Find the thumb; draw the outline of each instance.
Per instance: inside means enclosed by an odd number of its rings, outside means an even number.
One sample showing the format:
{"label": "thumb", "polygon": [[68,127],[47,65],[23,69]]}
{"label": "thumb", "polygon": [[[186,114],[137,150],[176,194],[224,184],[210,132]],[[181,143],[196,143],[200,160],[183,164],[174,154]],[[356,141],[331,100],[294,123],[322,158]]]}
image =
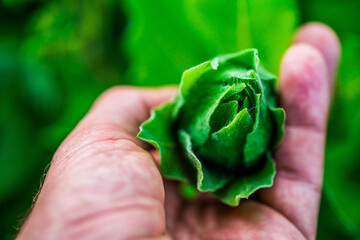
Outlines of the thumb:
{"label": "thumb", "polygon": [[117,87],[106,92],[98,99],[90,111],[61,145],[55,154],[38,198],[30,215],[21,230],[17,239],[118,239],[139,238],[159,236],[165,233],[164,200],[164,191],[161,176],[150,154],[141,148],[135,139],[138,129],[138,125],[148,117],[150,108],[160,104],[174,95],[175,90],[167,88],[155,90],[149,90],[126,87]]}

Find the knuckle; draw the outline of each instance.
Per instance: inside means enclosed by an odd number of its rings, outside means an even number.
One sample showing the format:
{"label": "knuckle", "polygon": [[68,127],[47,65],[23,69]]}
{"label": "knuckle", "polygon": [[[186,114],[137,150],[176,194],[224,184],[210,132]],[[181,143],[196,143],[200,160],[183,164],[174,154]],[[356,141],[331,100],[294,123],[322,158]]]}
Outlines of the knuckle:
{"label": "knuckle", "polygon": [[117,150],[129,152],[143,152],[144,150],[133,141],[131,136],[127,133],[123,131],[119,130],[117,126],[107,123],[103,124],[91,125],[84,128],[79,129],[75,130],[74,134],[59,147],[54,156],[52,164],[59,164],[65,162],[74,157],[78,158],[84,155],[94,155],[99,153],[108,151],[111,149],[116,148]]}

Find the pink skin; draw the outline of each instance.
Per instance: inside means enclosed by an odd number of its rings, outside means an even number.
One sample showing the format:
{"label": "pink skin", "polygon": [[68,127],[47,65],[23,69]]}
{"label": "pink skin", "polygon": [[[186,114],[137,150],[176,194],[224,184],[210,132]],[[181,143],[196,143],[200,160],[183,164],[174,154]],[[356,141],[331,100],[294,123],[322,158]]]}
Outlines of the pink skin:
{"label": "pink skin", "polygon": [[148,151],[149,145],[135,138],[140,124],[149,117],[149,110],[173,97],[176,91],[174,88],[148,90],[129,87],[116,87],[104,93],[96,102],[87,115],[61,145],[55,155],[32,212],[20,231],[18,239],[195,239],[315,239],[323,170],[323,158],[330,90],[333,75],[336,69],[340,49],[337,37],[328,27],[317,23],[312,23],[302,27],[296,36],[294,45],[287,51],[282,61],[279,87],[280,101],[287,113],[286,132],[284,140],[276,152],[277,172],[274,187],[259,191],[252,199],[242,201],[238,207],[234,208],[226,206],[208,196],[202,196],[196,202],[188,203],[179,198],[175,182],[163,181],[153,157]]}

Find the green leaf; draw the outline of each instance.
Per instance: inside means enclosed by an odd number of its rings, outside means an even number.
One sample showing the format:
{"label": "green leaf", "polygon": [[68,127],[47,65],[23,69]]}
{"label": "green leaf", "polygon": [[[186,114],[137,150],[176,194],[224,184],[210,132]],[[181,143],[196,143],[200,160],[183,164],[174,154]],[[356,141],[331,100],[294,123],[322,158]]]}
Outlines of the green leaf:
{"label": "green leaf", "polygon": [[148,121],[141,125],[140,131],[137,137],[138,137],[154,145],[160,153],[161,163],[160,167],[163,174],[167,177],[174,179],[185,181],[187,180],[186,173],[186,165],[182,164],[181,156],[179,156],[179,147],[176,142],[176,140],[172,134],[173,128],[173,121],[172,117],[174,108],[174,102],[171,102],[152,112],[152,115]]}
{"label": "green leaf", "polygon": [[231,176],[225,172],[219,171],[211,171],[206,165],[202,163],[193,151],[191,140],[191,136],[181,129],[179,132],[179,137],[182,144],[183,144],[186,155],[195,169],[197,173],[197,180],[195,184],[198,190],[203,191],[214,191],[225,185],[230,180],[232,176]]}
{"label": "green leaf", "polygon": [[[224,126],[228,125],[235,117],[238,111],[238,103],[237,99],[223,104],[220,104],[217,108],[217,109],[212,115],[210,119],[210,126],[212,131],[215,132],[217,131]],[[235,96],[240,96],[236,94],[235,94]]]}
{"label": "green leaf", "polygon": [[199,152],[200,156],[212,161],[216,164],[221,160],[221,164],[227,168],[235,167],[239,162],[239,158],[241,160],[247,134],[250,132],[253,125],[253,121],[247,109],[242,109],[244,110],[240,111],[229,125],[224,124],[222,129],[212,134],[210,138],[200,147]]}
{"label": "green leaf", "polygon": [[298,21],[297,0],[231,0],[227,1],[219,0],[183,0],[171,1],[155,0],[151,1],[145,0],[124,0],[124,4],[130,23],[125,42],[127,54],[131,61],[128,76],[132,83],[138,85],[159,85],[179,82],[182,71],[209,59],[216,55],[239,51],[245,48],[257,48],[261,54],[263,62],[271,71],[277,73],[281,57],[291,41],[292,35]]}
{"label": "green leaf", "polygon": [[[275,172],[274,164],[271,158],[271,151],[282,135],[284,120],[284,113],[282,109],[275,109],[277,99],[270,94],[275,92],[275,78],[263,70],[259,74],[259,60],[256,49],[249,49],[237,53],[220,56],[185,71],[182,78],[178,95],[175,100],[155,110],[149,120],[142,125],[138,137],[151,143],[159,150],[161,159],[160,168],[164,176],[186,182],[202,192],[211,192],[225,203],[231,205],[238,205],[240,198],[246,198],[255,191],[260,188],[271,186]],[[264,76],[264,82],[259,76]]]}
{"label": "green leaf", "polygon": [[215,192],[214,195],[220,198],[223,202],[232,206],[237,206],[241,198],[247,198],[253,193],[257,190],[263,188],[272,186],[273,182],[273,179],[275,175],[275,165],[273,160],[269,152],[265,156],[265,162],[263,166],[257,170],[259,171],[254,172],[250,175],[243,175],[237,179],[233,181],[223,188]]}

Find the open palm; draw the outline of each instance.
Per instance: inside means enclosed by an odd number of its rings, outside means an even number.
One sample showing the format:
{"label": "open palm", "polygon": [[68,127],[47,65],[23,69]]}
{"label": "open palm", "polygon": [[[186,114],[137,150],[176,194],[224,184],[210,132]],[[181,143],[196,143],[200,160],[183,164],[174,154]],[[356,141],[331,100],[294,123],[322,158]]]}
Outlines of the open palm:
{"label": "open palm", "polygon": [[279,87],[280,102],[287,115],[284,141],[275,153],[277,173],[273,187],[259,191],[250,199],[241,201],[237,208],[225,206],[205,193],[193,202],[187,202],[178,195],[177,183],[163,180],[157,168],[156,153],[150,154],[151,147],[135,138],[140,124],[149,117],[149,110],[174,96],[176,89],[168,88],[148,90],[128,87],[119,87],[109,90],[100,97],[88,114],[62,144],[56,152],[44,183],[30,215],[21,230],[17,239],[217,239],[315,239],[323,170],[323,157],[327,117],[332,81],[339,55],[339,43],[333,32],[323,24],[310,24],[300,29],[295,39],[295,44],[288,50],[283,59],[281,69]]}

